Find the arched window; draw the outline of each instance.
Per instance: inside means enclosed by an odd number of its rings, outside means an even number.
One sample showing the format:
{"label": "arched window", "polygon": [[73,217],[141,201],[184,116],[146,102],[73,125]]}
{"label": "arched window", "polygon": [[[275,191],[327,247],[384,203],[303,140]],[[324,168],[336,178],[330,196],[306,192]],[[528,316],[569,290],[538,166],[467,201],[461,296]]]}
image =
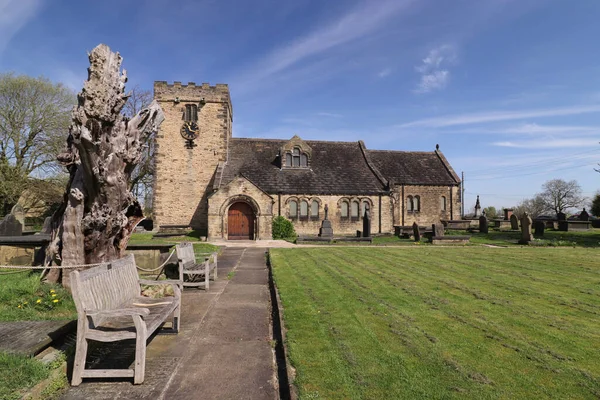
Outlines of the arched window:
{"label": "arched window", "polygon": [[349,216],[349,205],[347,201],[343,201],[341,204],[341,217],[344,218],[348,218]]}
{"label": "arched window", "polygon": [[442,211],[446,211],[446,197],[444,196],[442,196],[440,200],[440,207]]}
{"label": "arched window", "polygon": [[406,206],[407,212],[413,212],[414,208],[413,202],[413,198],[412,196],[408,196],[406,200]]}
{"label": "arched window", "polygon": [[286,159],[285,166],[290,167],[292,166],[292,155],[290,153],[286,153]]}
{"label": "arched window", "polygon": [[415,196],[413,200],[414,204],[413,208],[415,212],[421,211],[420,210],[420,198],[419,196]]}
{"label": "arched window", "polygon": [[303,200],[303,201],[300,202],[300,216],[301,218],[305,218],[308,217],[308,202]]}
{"label": "arched window", "polygon": [[357,201],[353,201],[351,205],[351,217],[354,218],[358,218],[359,216],[359,204]]}
{"label": "arched window", "polygon": [[192,121],[197,123],[198,119],[198,106],[195,104],[186,104],[185,109],[184,120],[188,122]]}
{"label": "arched window", "polygon": [[303,167],[307,167],[308,163],[308,158],[306,154],[301,154],[300,159],[300,166]]}
{"label": "arched window", "polygon": [[316,218],[320,217],[319,216],[319,205],[318,201],[314,200],[313,200],[311,204],[311,217]]}
{"label": "arched window", "polygon": [[300,152],[299,148],[294,148],[292,153],[293,161],[292,166],[295,167],[300,167]]}
{"label": "arched window", "polygon": [[293,200],[289,202],[289,212],[290,218],[296,218],[298,210],[297,211],[298,206],[296,201],[294,200]]}

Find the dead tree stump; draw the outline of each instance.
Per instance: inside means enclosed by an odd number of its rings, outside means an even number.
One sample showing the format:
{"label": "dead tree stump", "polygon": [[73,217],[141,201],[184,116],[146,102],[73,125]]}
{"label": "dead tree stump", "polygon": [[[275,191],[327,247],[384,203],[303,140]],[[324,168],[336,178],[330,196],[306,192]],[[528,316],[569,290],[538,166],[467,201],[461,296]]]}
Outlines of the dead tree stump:
{"label": "dead tree stump", "polygon": [[[156,101],[129,120],[120,113],[130,95],[125,93],[126,71],[121,72],[122,58],[118,52],[114,53],[105,44],[99,44],[89,55],[88,78],[78,96],[78,104],[73,110],[65,151],[58,156],[58,160],[67,168],[70,177],[62,205],[52,217],[52,239],[46,254],[46,264],[71,265],[89,264],[113,260],[122,256],[130,236],[136,226],[143,218],[141,206],[129,190],[131,173],[140,159],[144,137],[157,131],[164,118],[164,114]],[[69,287],[68,274],[71,270],[66,270],[61,274],[60,270],[53,268],[46,278]]]}

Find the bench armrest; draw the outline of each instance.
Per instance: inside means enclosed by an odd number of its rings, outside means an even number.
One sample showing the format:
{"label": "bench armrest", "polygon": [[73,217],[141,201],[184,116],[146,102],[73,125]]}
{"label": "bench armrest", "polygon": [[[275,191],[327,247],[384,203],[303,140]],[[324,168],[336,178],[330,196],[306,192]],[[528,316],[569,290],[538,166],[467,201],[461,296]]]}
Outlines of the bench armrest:
{"label": "bench armrest", "polygon": [[138,307],[134,308],[129,308],[106,310],[86,310],[86,316],[110,317],[129,316],[134,316],[136,315],[144,317],[150,315],[150,311],[148,308]]}

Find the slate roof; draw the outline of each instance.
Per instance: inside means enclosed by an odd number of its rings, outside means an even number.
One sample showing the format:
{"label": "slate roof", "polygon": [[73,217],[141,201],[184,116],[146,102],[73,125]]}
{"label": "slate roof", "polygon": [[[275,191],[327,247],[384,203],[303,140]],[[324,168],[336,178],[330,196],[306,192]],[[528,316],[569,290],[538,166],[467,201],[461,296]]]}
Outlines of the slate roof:
{"label": "slate roof", "polygon": [[287,140],[269,139],[231,138],[229,145],[228,162],[216,170],[215,189],[229,183],[237,176],[243,176],[266,192],[272,194],[349,194],[360,195],[385,193],[387,181],[391,179],[396,183],[445,185],[457,183],[436,153],[381,151],[367,151],[364,155],[360,142],[305,141],[312,149],[312,156],[308,169],[298,168],[280,169],[279,150]]}
{"label": "slate roof", "polygon": [[460,180],[446,160],[444,156],[439,151],[429,152],[413,152],[395,151],[367,150],[367,153],[374,167],[387,179],[396,184],[431,185],[454,185],[460,182]]}

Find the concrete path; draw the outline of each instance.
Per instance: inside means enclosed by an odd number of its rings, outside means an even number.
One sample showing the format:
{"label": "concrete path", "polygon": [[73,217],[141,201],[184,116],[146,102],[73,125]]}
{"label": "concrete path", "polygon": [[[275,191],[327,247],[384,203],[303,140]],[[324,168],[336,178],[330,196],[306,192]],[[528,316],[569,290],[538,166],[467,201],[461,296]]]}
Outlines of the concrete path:
{"label": "concrete path", "polygon": [[[91,400],[102,399],[273,399],[278,398],[275,358],[271,344],[270,297],[264,248],[233,248],[225,249],[219,260],[219,277],[208,292],[192,288],[184,289],[181,328],[179,335],[157,335],[148,343],[145,382],[141,385],[133,385],[129,379],[109,381],[85,379],[79,387],[71,387],[62,398]],[[130,364],[133,360],[133,343],[126,345],[121,342],[115,345],[97,349],[87,360],[96,368],[117,367]]]}
{"label": "concrete path", "polygon": [[23,354],[30,356],[36,355],[58,338],[70,331],[74,331],[76,327],[75,321],[65,320],[53,320],[49,321],[28,321],[6,322],[0,322],[0,351]]}

